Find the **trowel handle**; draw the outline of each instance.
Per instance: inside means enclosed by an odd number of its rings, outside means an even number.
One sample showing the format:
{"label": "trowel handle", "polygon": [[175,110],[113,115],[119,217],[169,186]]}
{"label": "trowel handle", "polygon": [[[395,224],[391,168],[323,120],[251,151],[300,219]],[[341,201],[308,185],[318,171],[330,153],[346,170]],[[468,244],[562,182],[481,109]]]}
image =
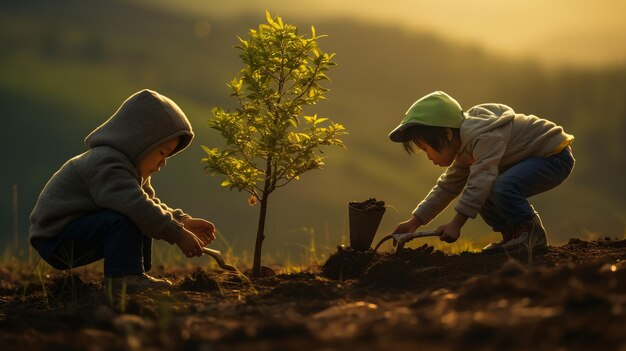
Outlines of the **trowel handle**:
{"label": "trowel handle", "polygon": [[439,236],[441,234],[436,230],[432,230],[426,231],[411,233],[403,234],[393,234],[394,238],[397,242],[396,248],[396,252],[397,252],[403,249],[405,244],[410,241],[416,238],[435,236]]}
{"label": "trowel handle", "polygon": [[398,241],[407,241],[416,238],[434,236],[439,236],[439,234],[437,230],[428,230],[430,231],[425,231],[410,233],[401,233],[391,234],[391,237]]}
{"label": "trowel handle", "polygon": [[208,254],[212,256],[215,255],[220,255],[221,257],[221,252],[218,250],[213,249],[206,247],[202,247],[202,252]]}
{"label": "trowel handle", "polygon": [[396,243],[396,248],[402,248],[406,242],[416,238],[422,237],[439,236],[438,230],[431,230],[427,231],[418,232],[410,233],[401,233],[391,234],[386,236],[382,239],[379,242],[374,249],[375,253],[381,245],[388,240],[393,239]]}
{"label": "trowel handle", "polygon": [[435,229],[433,230],[432,230],[417,232],[413,233],[414,235],[409,236],[412,238],[426,237],[435,236],[440,236],[439,230]]}

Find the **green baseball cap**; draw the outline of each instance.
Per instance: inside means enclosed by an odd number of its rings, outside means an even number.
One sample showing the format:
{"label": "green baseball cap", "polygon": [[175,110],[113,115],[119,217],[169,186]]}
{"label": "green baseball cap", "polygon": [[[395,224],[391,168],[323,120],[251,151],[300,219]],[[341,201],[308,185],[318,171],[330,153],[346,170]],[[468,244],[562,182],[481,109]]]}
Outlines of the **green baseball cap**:
{"label": "green baseball cap", "polygon": [[436,91],[419,99],[409,108],[400,124],[389,134],[389,138],[395,142],[404,142],[408,140],[407,130],[411,127],[417,125],[435,126],[440,127],[459,128],[464,119],[464,115],[460,104],[453,98],[444,92],[440,91]]}

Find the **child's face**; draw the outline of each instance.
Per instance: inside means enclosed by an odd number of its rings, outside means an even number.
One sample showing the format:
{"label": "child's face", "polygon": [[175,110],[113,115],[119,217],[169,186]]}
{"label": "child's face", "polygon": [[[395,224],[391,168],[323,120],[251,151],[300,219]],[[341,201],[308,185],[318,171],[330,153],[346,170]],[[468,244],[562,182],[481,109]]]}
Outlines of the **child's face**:
{"label": "child's face", "polygon": [[414,139],[414,143],[422,150],[425,152],[429,160],[433,162],[433,164],[443,167],[447,167],[451,165],[455,158],[457,152],[457,148],[455,147],[455,143],[449,143],[443,146],[440,152],[436,150],[422,140],[420,139]]}
{"label": "child's face", "polygon": [[159,171],[166,163],[166,159],[178,145],[179,139],[177,138],[173,138],[162,143],[153,148],[143,155],[138,164],[138,171],[142,178],[142,179],[146,179],[154,173]]}

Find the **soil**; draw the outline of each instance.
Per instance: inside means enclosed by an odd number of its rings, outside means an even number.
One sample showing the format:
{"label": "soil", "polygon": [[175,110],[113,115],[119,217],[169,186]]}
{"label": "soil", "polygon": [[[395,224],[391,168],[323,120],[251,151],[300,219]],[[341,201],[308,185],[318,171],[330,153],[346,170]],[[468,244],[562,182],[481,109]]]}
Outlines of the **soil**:
{"label": "soil", "polygon": [[396,254],[363,252],[341,247],[322,265],[307,272],[252,279],[228,272],[182,267],[166,272],[161,268],[151,273],[173,280],[174,288],[167,292],[146,292],[124,296],[110,294],[101,288],[99,273],[86,270],[74,273],[58,272],[40,278],[30,270],[0,267],[0,340],[3,350],[134,350],[148,349],[169,350],[342,350],[348,348],[374,350],[438,350],[442,349],[477,350],[626,350],[626,241],[605,238],[591,241],[571,239],[568,244],[537,252],[511,252],[499,254],[466,253],[447,255],[426,245],[413,249],[405,249]]}
{"label": "soil", "polygon": [[221,289],[217,279],[213,276],[205,272],[201,268],[197,268],[187,277],[185,277],[181,284],[178,286],[180,290],[189,291],[204,292],[217,290]]}
{"label": "soil", "polygon": [[385,205],[384,201],[377,201],[374,197],[367,200],[360,202],[354,202],[356,201],[349,202],[349,207],[350,207],[366,212],[385,212]]}

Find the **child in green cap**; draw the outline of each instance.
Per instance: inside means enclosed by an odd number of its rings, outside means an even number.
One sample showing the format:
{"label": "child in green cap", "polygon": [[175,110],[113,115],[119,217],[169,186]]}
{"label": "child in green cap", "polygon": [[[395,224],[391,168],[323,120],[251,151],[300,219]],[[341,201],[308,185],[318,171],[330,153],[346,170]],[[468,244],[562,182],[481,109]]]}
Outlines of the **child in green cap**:
{"label": "child in green cap", "polygon": [[444,210],[455,197],[462,195],[455,208],[456,214],[450,222],[438,228],[441,240],[452,243],[459,238],[461,229],[469,217],[474,219],[478,213],[493,230],[502,234],[502,240],[484,247],[482,252],[494,252],[505,249],[523,248],[534,249],[547,248],[547,236],[539,215],[529,203],[527,198],[551,189],[562,183],[570,175],[575,163],[570,145],[574,137],[552,122],[535,116],[515,113],[512,108],[502,104],[491,103],[478,105],[464,112],[458,102],[444,92],[437,91],[420,98],[410,107],[401,123],[388,135],[392,141],[402,143],[409,154],[422,150],[433,163],[446,169],[430,192],[415,209],[411,218],[398,224],[393,233],[409,233],[428,223]]}

